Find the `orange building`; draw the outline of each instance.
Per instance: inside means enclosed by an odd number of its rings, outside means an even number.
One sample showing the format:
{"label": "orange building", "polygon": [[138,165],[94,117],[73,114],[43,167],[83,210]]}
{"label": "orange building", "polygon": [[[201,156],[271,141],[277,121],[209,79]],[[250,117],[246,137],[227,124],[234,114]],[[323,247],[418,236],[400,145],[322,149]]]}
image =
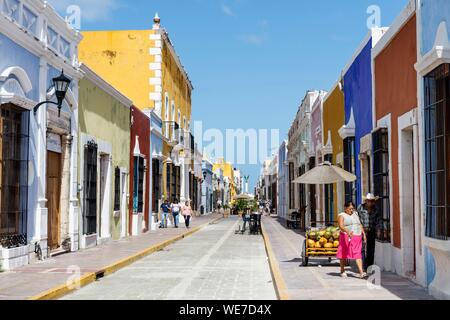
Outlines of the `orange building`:
{"label": "orange building", "polygon": [[[384,222],[392,227],[384,231],[391,234],[379,235],[376,250],[376,264],[382,266],[385,270],[397,272],[402,275],[414,275],[419,261],[420,252],[418,248],[415,229],[420,223],[418,210],[420,206],[419,185],[419,134],[417,128],[418,112],[417,105],[417,74],[415,70],[415,65],[417,61],[417,34],[415,6],[407,6],[389,30],[373,50],[374,86],[374,124],[375,128],[372,134],[374,179],[377,175],[382,178],[383,183],[373,187],[377,194],[387,196],[382,201],[389,214],[389,220]],[[388,239],[383,242],[379,239]]]}

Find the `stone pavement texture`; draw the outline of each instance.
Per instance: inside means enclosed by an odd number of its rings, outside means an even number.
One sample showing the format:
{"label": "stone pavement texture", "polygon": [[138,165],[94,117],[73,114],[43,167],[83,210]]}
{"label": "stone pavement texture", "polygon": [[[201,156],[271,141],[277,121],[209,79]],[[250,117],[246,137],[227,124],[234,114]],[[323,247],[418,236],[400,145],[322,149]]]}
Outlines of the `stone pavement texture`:
{"label": "stone pavement texture", "polygon": [[123,300],[127,299],[138,300],[271,300],[277,299],[266,254],[264,242],[261,236],[239,235],[235,234],[239,221],[235,216],[210,225],[193,235],[168,247],[164,250],[151,255],[117,272],[68,295],[62,298],[69,300]]}
{"label": "stone pavement texture", "polygon": [[392,273],[381,273],[381,285],[376,290],[368,287],[368,281],[356,278],[356,269],[348,268],[349,277],[345,279],[340,277],[339,260],[333,260],[330,264],[327,258],[311,258],[308,267],[303,267],[301,256],[303,246],[304,236],[297,230],[288,230],[276,218],[264,217],[262,222],[279,266],[280,271],[286,285],[287,293],[291,300],[417,300],[430,300],[434,299],[424,289],[410,281]]}
{"label": "stone pavement texture", "polygon": [[[94,272],[95,273],[103,268],[142,251],[148,248],[168,240],[186,233],[186,228],[182,227],[177,229],[173,228],[163,229],[152,231],[137,237],[132,237],[117,241],[112,241],[106,244],[90,249],[62,255],[48,259],[40,263],[28,265],[17,269],[13,271],[0,273],[0,300],[17,300],[28,299],[45,291],[58,286],[65,284],[69,278],[73,276],[74,267],[80,268],[81,275]],[[191,229],[207,224],[220,217],[218,214],[203,216],[193,219],[191,225]]]}

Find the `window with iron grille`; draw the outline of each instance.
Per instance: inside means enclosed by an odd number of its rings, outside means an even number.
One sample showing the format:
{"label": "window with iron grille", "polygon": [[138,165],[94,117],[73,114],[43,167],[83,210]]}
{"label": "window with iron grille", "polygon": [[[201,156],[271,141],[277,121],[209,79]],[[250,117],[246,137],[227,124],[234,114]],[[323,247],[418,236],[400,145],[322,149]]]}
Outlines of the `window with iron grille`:
{"label": "window with iron grille", "polygon": [[134,156],[134,171],[133,204],[133,211],[136,213],[143,213],[144,201],[144,188],[145,166],[145,158],[138,156]]}
{"label": "window with iron grille", "polygon": [[[329,185],[325,185],[325,213],[326,223],[333,223],[334,221],[334,188],[333,184],[327,184]],[[332,164],[333,162],[333,156],[332,154],[328,154],[324,156],[324,161]]]}
{"label": "window with iron grille", "polygon": [[[300,209],[302,209],[306,207],[306,187],[304,184],[300,184],[299,187],[300,205]],[[299,169],[299,177],[300,177],[306,173],[305,165],[302,165]]]}
{"label": "window with iron grille", "polygon": [[7,248],[12,248],[22,246],[27,244],[27,226],[28,170],[29,144],[29,112],[11,104],[0,105],[0,211],[0,246]]}
{"label": "window with iron grille", "polygon": [[[355,137],[350,137],[345,139],[344,140],[344,169],[349,172],[355,174],[356,171],[355,166]],[[356,187],[355,182],[345,182],[345,202],[352,202],[356,204]]]}
{"label": "window with iron grille", "polygon": [[294,195],[295,185],[292,181],[295,179],[294,174],[294,165],[291,161],[289,164],[289,205],[290,209],[294,209],[295,207],[295,202]]}
{"label": "window with iron grille", "polygon": [[84,156],[84,200],[83,215],[84,221],[83,230],[85,235],[95,234],[97,231],[97,153],[98,149],[97,145],[93,142],[89,142],[85,147]]}
{"label": "window with iron grille", "polygon": [[176,182],[175,187],[176,197],[179,201],[181,198],[181,167],[177,166],[179,167],[175,167],[176,173]]}
{"label": "window with iron grille", "polygon": [[172,176],[171,183],[172,196],[171,200],[173,204],[174,203],[176,198],[179,202],[180,199],[178,198],[177,189],[177,168],[179,167],[173,166],[172,165],[171,172]]}
{"label": "window with iron grille", "polygon": [[[314,185],[310,185],[310,206],[311,218],[311,222],[316,222],[317,218],[316,213],[316,186]],[[315,168],[316,164],[315,157],[311,157],[309,160],[309,170],[311,170]]]}
{"label": "window with iron grille", "polygon": [[166,199],[169,201],[171,201],[172,197],[171,196],[171,172],[172,164],[167,164],[166,167]]}
{"label": "window with iron grille", "polygon": [[[316,209],[317,209],[316,196],[316,186],[314,185],[310,185],[309,188],[309,198],[311,217],[311,222],[313,222],[317,220]],[[315,169],[316,165],[316,159],[315,157],[311,157],[310,159],[309,157],[309,170]]]}
{"label": "window with iron grille", "polygon": [[159,201],[161,194],[161,176],[160,172],[161,168],[160,165],[160,161],[157,159],[153,159],[152,162],[152,204],[153,212],[157,212],[159,209]]}
{"label": "window with iron grille", "polygon": [[120,195],[121,174],[119,166],[118,168],[117,166],[115,170],[114,195],[114,211],[120,211],[121,198]]}
{"label": "window with iron grille", "polygon": [[373,133],[373,170],[374,192],[379,198],[377,206],[382,215],[382,223],[377,231],[377,240],[381,242],[390,242],[390,194],[389,171],[389,153],[388,130],[384,128],[382,128]]}
{"label": "window with iron grille", "polygon": [[450,64],[443,64],[426,76],[424,80],[425,100],[424,116],[425,140],[425,164],[426,186],[426,236],[432,238],[443,240],[448,240],[450,236],[450,108]]}

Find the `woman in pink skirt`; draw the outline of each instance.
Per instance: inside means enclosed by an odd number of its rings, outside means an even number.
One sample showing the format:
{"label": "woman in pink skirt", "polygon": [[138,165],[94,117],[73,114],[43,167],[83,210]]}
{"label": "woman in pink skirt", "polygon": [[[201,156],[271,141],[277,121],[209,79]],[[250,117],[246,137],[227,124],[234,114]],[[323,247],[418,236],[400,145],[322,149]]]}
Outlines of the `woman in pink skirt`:
{"label": "woman in pink skirt", "polygon": [[358,276],[362,279],[368,276],[363,272],[362,261],[362,248],[363,240],[366,241],[366,236],[358,215],[352,202],[350,202],[345,204],[345,212],[339,215],[339,226],[341,231],[340,235],[338,252],[336,257],[340,259],[341,275],[343,277],[347,277],[347,274],[345,270],[346,260],[356,260],[360,275]]}

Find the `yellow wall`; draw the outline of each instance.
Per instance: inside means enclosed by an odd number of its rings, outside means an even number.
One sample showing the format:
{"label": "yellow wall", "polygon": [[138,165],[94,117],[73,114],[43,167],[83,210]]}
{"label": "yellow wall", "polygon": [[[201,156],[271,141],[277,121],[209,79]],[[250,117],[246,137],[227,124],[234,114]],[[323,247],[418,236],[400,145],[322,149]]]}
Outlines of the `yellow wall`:
{"label": "yellow wall", "polygon": [[149,54],[150,42],[150,35],[154,33],[153,29],[143,31],[101,31],[83,32],[83,39],[80,44],[79,49],[79,60],[87,65],[104,79],[133,101],[136,107],[143,109],[154,108],[154,102],[150,100],[150,92],[154,91],[154,86],[150,85],[149,78],[152,77],[154,72],[149,69],[149,64],[154,62],[155,57]]}
{"label": "yellow wall", "polygon": [[234,168],[232,164],[224,161],[224,159],[220,159],[214,164],[213,169],[214,173],[217,169],[221,169],[223,172],[223,176],[228,178],[231,184],[231,197],[233,198],[236,194],[235,186],[234,181]]}
{"label": "yellow wall", "polygon": [[[345,121],[344,96],[343,92],[340,90],[339,86],[336,86],[324,102],[322,115],[323,119],[323,145],[325,146],[328,141],[328,133],[331,129],[331,137],[333,148],[333,164],[340,164],[335,162],[339,154],[343,152],[343,141],[340,136],[338,131],[343,126]],[[335,184],[333,188],[334,209],[335,219],[336,220],[339,213],[338,202],[337,184]]]}
{"label": "yellow wall", "polygon": [[[158,94],[161,101],[161,117],[163,121],[169,120],[179,122],[180,127],[187,130],[191,119],[191,84],[186,78],[184,70],[178,62],[177,55],[163,30],[128,30],[124,31],[97,31],[83,32],[83,39],[79,47],[79,60],[86,64],[108,82],[133,101],[136,107],[142,109],[155,109],[155,102],[150,95]],[[163,195],[167,198],[166,181],[166,169],[164,164],[162,181],[163,189]],[[165,142],[163,152],[166,157],[170,155],[172,148]],[[161,70],[152,70],[151,64],[161,62]],[[150,79],[161,78],[161,84],[152,84]],[[166,118],[166,94],[169,98],[168,109],[169,113]],[[176,107],[172,115],[172,101]],[[181,122],[178,117],[179,110],[181,115]],[[161,48],[160,54],[151,51],[157,51]],[[183,118],[186,118],[186,128],[184,124]],[[162,61],[157,61],[159,56]]]}

